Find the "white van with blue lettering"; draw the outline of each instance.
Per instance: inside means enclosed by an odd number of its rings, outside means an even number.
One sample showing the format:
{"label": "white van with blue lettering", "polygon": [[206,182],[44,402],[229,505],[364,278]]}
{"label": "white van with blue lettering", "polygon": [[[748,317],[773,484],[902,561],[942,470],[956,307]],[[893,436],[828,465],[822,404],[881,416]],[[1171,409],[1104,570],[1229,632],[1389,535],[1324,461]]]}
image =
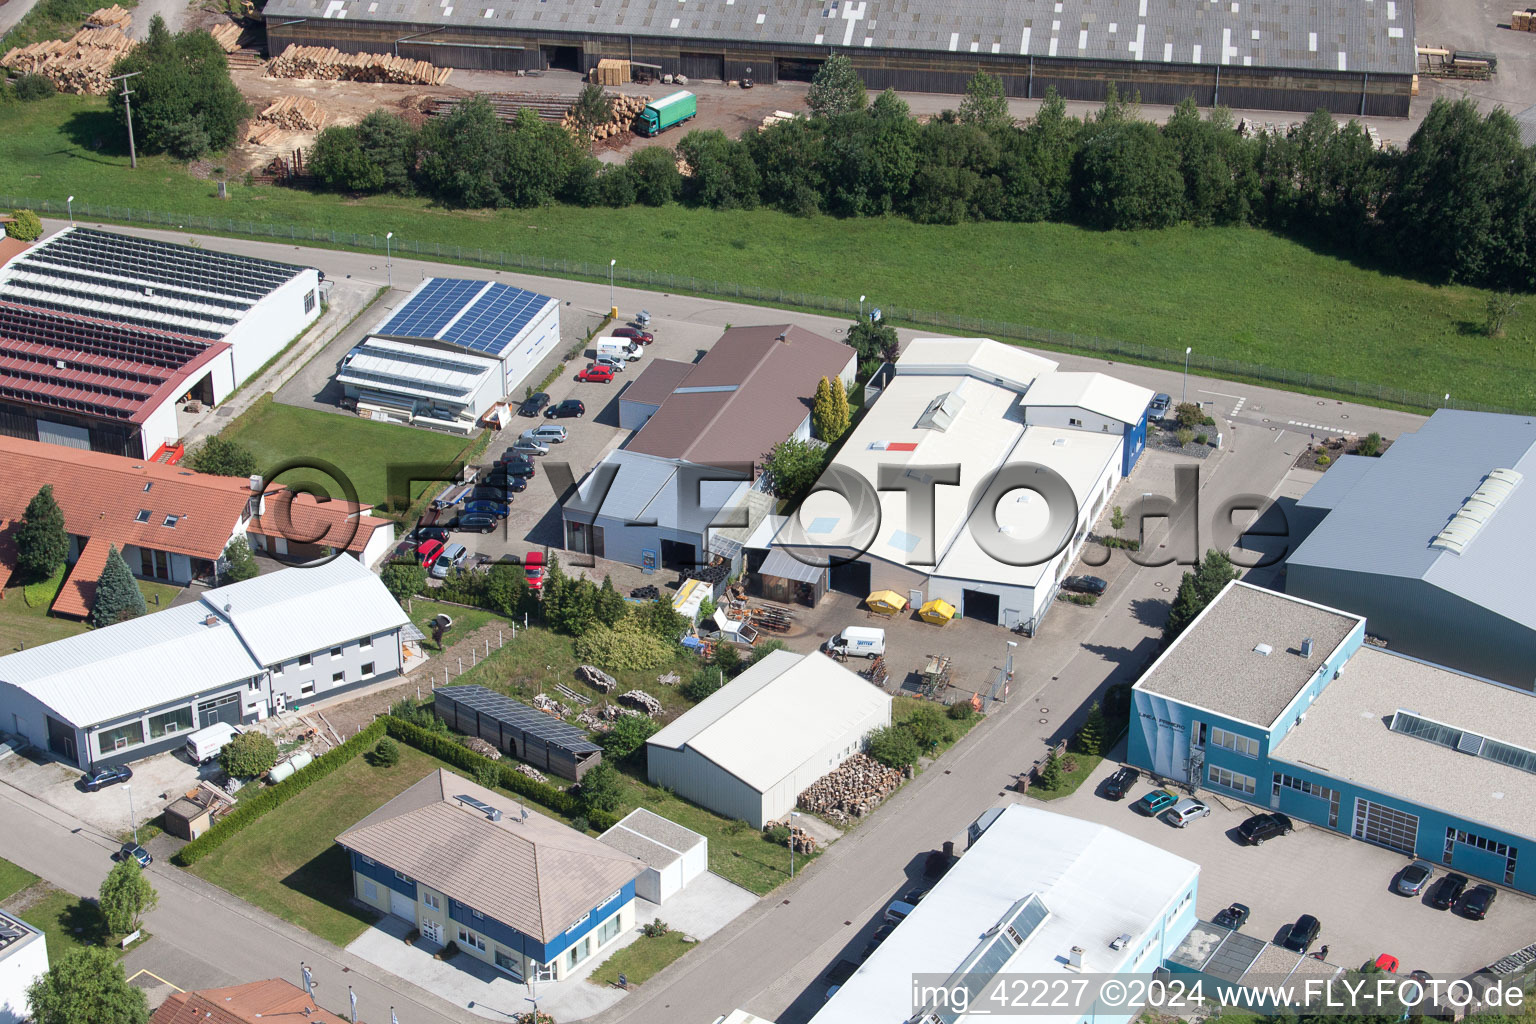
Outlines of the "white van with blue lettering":
{"label": "white van with blue lettering", "polygon": [[862,657],[873,659],[885,653],[885,634],[883,629],[867,627],[846,627],[843,631],[833,636],[826,642],[825,649],[827,653],[855,657]]}

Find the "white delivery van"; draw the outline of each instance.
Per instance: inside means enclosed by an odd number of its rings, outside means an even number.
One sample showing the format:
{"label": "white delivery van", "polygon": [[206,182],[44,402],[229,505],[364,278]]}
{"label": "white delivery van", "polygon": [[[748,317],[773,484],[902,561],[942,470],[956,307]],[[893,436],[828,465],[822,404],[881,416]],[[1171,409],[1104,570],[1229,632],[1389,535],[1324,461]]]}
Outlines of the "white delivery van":
{"label": "white delivery van", "polygon": [[186,751],[196,765],[205,763],[217,757],[225,745],[235,736],[243,732],[239,727],[221,722],[205,728],[190,735],[185,746]]}
{"label": "white delivery van", "polygon": [[628,361],[634,361],[639,359],[643,350],[639,344],[631,339],[607,337],[596,340],[594,347],[596,357],[607,356]]}
{"label": "white delivery van", "polygon": [[873,659],[885,653],[885,632],[882,628],[860,627],[847,627],[827,641],[825,647],[828,652]]}

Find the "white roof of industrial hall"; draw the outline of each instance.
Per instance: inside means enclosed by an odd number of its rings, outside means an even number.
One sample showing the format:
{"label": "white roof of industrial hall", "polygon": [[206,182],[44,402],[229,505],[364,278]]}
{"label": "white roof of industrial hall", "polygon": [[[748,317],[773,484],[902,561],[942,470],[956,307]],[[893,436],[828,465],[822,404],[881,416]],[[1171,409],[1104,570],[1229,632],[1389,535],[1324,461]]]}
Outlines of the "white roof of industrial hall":
{"label": "white roof of industrial hall", "polygon": [[630,524],[647,524],[663,529],[703,534],[712,523],[729,521],[721,510],[735,509],[746,497],[750,481],[729,479],[733,471],[702,466],[676,459],[619,449],[609,453],[580,484],[576,494],[563,505],[564,518],[589,521],[598,514]]}
{"label": "white roof of industrial hall", "polygon": [[[1359,616],[1236,580],[1223,589],[1159,657],[1136,684],[1135,688],[1268,730],[1344,642],[1365,620]],[[1313,642],[1310,656],[1302,657],[1300,645],[1309,637]]]}
{"label": "white roof of industrial hall", "polygon": [[823,655],[775,651],[649,738],[649,744],[675,749],[689,748],[761,792],[767,790],[881,706],[889,710],[892,697]]}
{"label": "white roof of industrial hall", "polygon": [[379,579],[355,559],[344,555],[317,567],[290,568],[205,592],[200,600],[0,657],[0,681],[27,692],[73,724],[83,727],[107,722],[255,675],[283,660],[398,628],[410,620]]}
{"label": "white roof of industrial hall", "polygon": [[498,371],[500,364],[496,359],[462,352],[429,348],[422,345],[381,338],[369,338],[355,350],[351,358],[337,373],[337,380],[355,386],[452,404],[467,404],[491,374]]}
{"label": "white roof of industrial hall", "polygon": [[644,808],[636,808],[598,837],[599,841],[640,860],[653,869],[662,869],[674,863],[689,851],[706,842],[702,835]]}
{"label": "white roof of industrial hall", "polygon": [[1078,407],[1130,424],[1138,423],[1155,395],[1151,390],[1099,372],[1072,372],[1059,371],[1041,375],[1024,395],[1025,407]]}
{"label": "white roof of industrial hall", "polygon": [[1453,744],[1469,735],[1529,750],[1536,746],[1536,694],[1366,645],[1351,657],[1347,667],[1309,706],[1305,720],[1296,725],[1273,750],[1273,757],[1414,804],[1438,808],[1451,815],[1519,835],[1533,835],[1532,807],[1536,807],[1536,774],[1484,754],[1479,756],[1389,728],[1399,709],[1462,733],[1448,738]]}
{"label": "white roof of industrial hall", "polygon": [[[897,564],[923,568],[917,557],[931,543],[937,576],[1035,586],[1049,569],[1049,561],[1016,567],[994,559],[977,544],[968,526],[982,497],[978,487],[1003,465],[1031,463],[1051,468],[1070,484],[1081,509],[1124,441],[1119,434],[1025,424],[1023,410],[1031,382],[1054,373],[1055,363],[1014,347],[983,339],[916,339],[897,362],[897,373],[838,452],[834,465],[861,475],[878,497],[879,511],[852,508],[838,492],[824,489],[805,499],[798,520],[780,532],[777,543],[806,547],[850,547]],[[959,486],[939,485],[934,488],[933,537],[927,536],[928,523],[908,522],[906,493],[878,488],[881,467],[959,465]],[[998,525],[1021,542],[1042,534],[1049,520],[1046,503],[1038,494],[1022,490],[998,508]],[[1071,540],[1075,516],[1060,539]],[[868,530],[878,523],[878,532],[870,541]]]}
{"label": "white roof of industrial hall", "polygon": [[[867,1024],[872,1021],[904,1021],[913,1016],[912,979],[914,974],[950,975],[992,937],[991,931],[1026,900],[1037,899],[1047,914],[1030,916],[1034,930],[1020,929],[1024,941],[995,972],[1061,975],[1072,946],[1083,947],[1083,973],[1111,972],[1136,951],[1136,944],[1121,951],[1110,950],[1109,942],[1124,933],[1136,940],[1160,926],[1172,903],[1195,883],[1199,865],[1106,826],[1022,805],[1009,805],[911,913],[812,1019],[814,1024]],[[1077,1010],[1045,1019],[1075,1022],[1082,1018]]]}

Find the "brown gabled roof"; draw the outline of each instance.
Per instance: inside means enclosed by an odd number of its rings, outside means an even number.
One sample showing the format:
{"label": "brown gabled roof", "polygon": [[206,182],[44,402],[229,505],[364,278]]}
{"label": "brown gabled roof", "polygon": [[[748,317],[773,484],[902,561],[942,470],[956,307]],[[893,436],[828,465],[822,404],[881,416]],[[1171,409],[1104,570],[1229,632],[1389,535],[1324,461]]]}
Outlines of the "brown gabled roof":
{"label": "brown gabled roof", "polygon": [[650,362],[629,387],[620,394],[621,400],[659,405],[670,395],[675,387],[695,369],[695,364],[674,360],[658,358]]}
{"label": "brown gabled roof", "polygon": [[[2,267],[13,258],[22,253],[29,247],[29,243],[20,241],[0,232],[0,267]],[[0,224],[10,221],[10,216],[0,215]]]}
{"label": "brown gabled roof", "polygon": [[93,607],[100,575],[106,564],[112,544],[104,538],[96,537],[90,539],[80,552],[51,608],[55,614],[83,618],[88,615]]}
{"label": "brown gabled roof", "polygon": [[839,376],[856,355],[850,347],[791,324],[730,328],[663,402],[660,408],[625,447],[631,451],[706,465],[725,466],[759,462],[772,446],[790,436],[808,414],[820,378]]}
{"label": "brown gabled roof", "polygon": [[250,519],[247,532],[275,538],[281,537],[291,541],[331,547],[357,553],[364,551],[373,532],[381,526],[393,525],[387,520],[371,517],[369,505],[355,505],[344,500],[332,499],[322,502],[311,494],[284,489],[266,494],[264,509]]}
{"label": "brown gabled roof", "polygon": [[[383,806],[336,839],[344,847],[403,874],[541,942],[553,940],[639,875],[645,864],[555,820],[529,811],[525,820],[519,803],[440,768]],[[464,794],[502,811],[499,823],[454,799]]]}
{"label": "brown gabled roof", "polygon": [[301,988],[283,979],[270,979],[236,986],[174,993],[155,1011],[149,1024],[272,1024],[273,1020],[301,1021],[307,1024],[346,1024],[344,1019],[319,1007]]}

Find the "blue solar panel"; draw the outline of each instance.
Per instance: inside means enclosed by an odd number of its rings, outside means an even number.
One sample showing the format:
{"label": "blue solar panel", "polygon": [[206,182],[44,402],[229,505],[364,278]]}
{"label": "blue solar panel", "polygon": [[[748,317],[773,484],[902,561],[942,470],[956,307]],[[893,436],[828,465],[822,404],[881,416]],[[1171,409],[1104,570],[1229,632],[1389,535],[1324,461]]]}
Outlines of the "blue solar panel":
{"label": "blue solar panel", "polygon": [[475,303],[443,336],[442,340],[472,351],[499,354],[538,314],[550,300],[546,296],[497,283]]}
{"label": "blue solar panel", "polygon": [[415,338],[435,338],[443,329],[486,284],[482,281],[455,279],[432,279],[377,332],[382,335]]}

